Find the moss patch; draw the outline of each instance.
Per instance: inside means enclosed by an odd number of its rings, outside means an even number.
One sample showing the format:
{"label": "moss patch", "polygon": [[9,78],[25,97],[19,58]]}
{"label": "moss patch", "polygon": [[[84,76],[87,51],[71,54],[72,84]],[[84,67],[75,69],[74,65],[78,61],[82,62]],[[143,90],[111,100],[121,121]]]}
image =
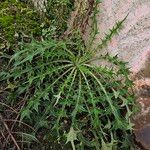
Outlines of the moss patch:
{"label": "moss patch", "polygon": [[37,37],[41,35],[42,30],[41,26],[40,26],[43,22],[48,23],[48,20],[44,19],[40,16],[36,10],[33,10],[33,6],[32,8],[28,5],[22,2],[21,2],[14,0],[6,0],[2,2],[1,1],[0,10],[0,47],[1,49],[4,48],[6,49],[6,44],[8,48],[8,45],[14,46],[17,42],[21,40],[21,37],[25,36],[26,37],[33,35],[35,37]]}

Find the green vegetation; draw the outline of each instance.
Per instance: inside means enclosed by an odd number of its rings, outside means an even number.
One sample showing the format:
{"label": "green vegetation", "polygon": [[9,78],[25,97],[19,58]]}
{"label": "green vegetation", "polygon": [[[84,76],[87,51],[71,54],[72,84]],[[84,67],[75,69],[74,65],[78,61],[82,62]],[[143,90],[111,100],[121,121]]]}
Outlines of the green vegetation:
{"label": "green vegetation", "polygon": [[51,21],[53,25],[57,30],[57,36],[62,34],[67,28],[67,20],[69,19],[70,13],[73,8],[73,0],[49,0],[46,9],[47,7],[47,11],[46,15]]}
{"label": "green vegetation", "polygon": [[15,0],[6,0],[3,2],[1,2],[0,7],[0,36],[1,34],[0,43],[0,48],[9,48],[9,46],[14,46],[18,44],[18,40],[20,42],[24,39],[25,42],[25,38],[29,40],[32,36],[35,37],[35,38],[40,36],[42,32],[42,29],[41,24],[50,25],[47,19],[46,18],[42,19],[42,18],[38,12],[26,4],[22,2],[19,2]]}
{"label": "green vegetation", "polygon": [[[134,97],[131,91],[132,87],[132,82],[128,76],[130,72],[128,68],[126,68],[126,63],[118,60],[117,56],[113,57],[108,55],[96,56],[97,51],[105,48],[114,35],[118,33],[122,26],[125,19],[117,23],[95,49],[92,45],[97,33],[96,17],[97,11],[97,6],[99,2],[95,1],[92,17],[93,23],[91,32],[91,36],[89,39],[89,45],[85,45],[79,30],[72,31],[66,38],[60,39],[62,33],[65,32],[67,19],[73,6],[70,1],[57,1],[55,4],[54,1],[49,1],[49,9],[53,6],[53,14],[49,17],[53,24],[48,28],[43,29],[41,34],[42,40],[38,41],[34,39],[29,43],[22,43],[20,49],[18,50],[9,58],[8,69],[3,70],[0,75],[0,80],[4,85],[2,93],[7,93],[6,96],[5,102],[1,102],[1,110],[5,112],[5,111],[6,107],[12,111],[17,111],[17,117],[14,117],[18,122],[13,123],[13,127],[17,126],[19,131],[13,132],[9,139],[9,143],[3,145],[10,149],[13,144],[19,149],[29,148],[32,149],[57,149],[73,149],[84,150],[89,149],[94,150],[124,150],[132,148],[132,129],[133,125],[130,121],[130,117],[133,113]],[[94,65],[93,60],[106,61],[114,67],[111,68]],[[6,123],[3,118],[8,116],[4,112],[0,117],[4,126],[2,132],[4,134]],[[61,9],[64,15],[63,17],[57,11],[57,7]],[[18,139],[22,140],[21,144],[17,142]],[[16,130],[10,125],[11,127],[10,131]],[[10,17],[6,22],[11,21]],[[48,12],[49,16],[52,13]]]}

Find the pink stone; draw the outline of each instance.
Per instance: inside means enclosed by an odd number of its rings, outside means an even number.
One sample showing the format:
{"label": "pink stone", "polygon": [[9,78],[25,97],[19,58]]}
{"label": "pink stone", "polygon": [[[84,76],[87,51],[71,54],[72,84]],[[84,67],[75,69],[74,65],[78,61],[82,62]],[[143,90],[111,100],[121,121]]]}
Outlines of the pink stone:
{"label": "pink stone", "polygon": [[106,49],[102,50],[108,52],[113,55],[114,55],[118,54],[119,58],[125,61],[129,62],[129,66],[134,74],[138,72],[144,67],[145,63],[148,58],[148,53],[150,53],[150,1],[148,0],[135,0],[105,0],[107,1],[102,1],[102,2],[99,7],[100,12],[97,18],[98,18],[98,27],[100,34],[99,33],[97,37],[95,43],[100,43],[100,39],[102,39],[108,31],[117,21],[122,20],[129,12],[129,15],[127,19],[124,23],[124,28],[120,31],[118,35],[113,38],[111,42]]}
{"label": "pink stone", "polygon": [[149,124],[144,126],[139,130],[137,131],[139,132],[135,132],[137,142],[143,143],[141,144],[148,150],[150,150],[150,124]]}

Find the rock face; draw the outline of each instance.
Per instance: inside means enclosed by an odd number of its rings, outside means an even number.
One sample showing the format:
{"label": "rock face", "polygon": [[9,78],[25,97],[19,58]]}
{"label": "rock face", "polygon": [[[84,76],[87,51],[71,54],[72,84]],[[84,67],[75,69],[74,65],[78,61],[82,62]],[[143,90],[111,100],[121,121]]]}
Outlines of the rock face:
{"label": "rock face", "polygon": [[[129,12],[129,14],[124,24],[124,28],[120,31],[118,35],[113,38],[111,42],[108,46],[104,51],[114,55],[118,54],[119,58],[124,61],[129,62],[129,66],[133,74],[132,74],[135,84],[135,89],[137,97],[137,102],[140,106],[141,110],[139,114],[134,117],[135,129],[136,140],[142,144],[145,149],[150,149],[150,0],[103,0],[99,7],[100,11],[98,17],[98,25],[99,33],[96,39],[95,43],[99,43],[100,39],[104,37],[108,30],[112,28],[117,21],[122,20]],[[97,65],[101,62],[97,62],[96,61]]]}
{"label": "rock face", "polygon": [[149,150],[150,148],[150,125],[146,125],[142,128],[136,133],[137,141],[141,142],[144,147]]}
{"label": "rock face", "polygon": [[146,78],[144,79],[136,80],[135,83],[135,90],[139,98],[137,99],[137,103],[140,107],[140,112],[134,116],[132,121],[135,123],[134,131],[136,138],[137,142],[141,143],[145,149],[150,150],[150,78]]}
{"label": "rock face", "polygon": [[129,66],[130,66],[132,71],[135,73],[139,72],[144,66],[147,59],[148,59],[147,56],[149,52],[150,54],[150,1],[148,0],[106,0],[108,1],[103,0],[99,7],[100,12],[98,18],[98,26],[100,34],[98,36],[96,41],[99,42],[100,38],[104,37],[108,30],[112,28],[115,23],[120,20],[122,20],[129,12],[129,15],[126,20],[124,24],[124,28],[120,31],[118,36],[114,37],[112,41],[109,45],[107,49],[108,52],[114,55],[117,54],[123,60],[129,62]]}

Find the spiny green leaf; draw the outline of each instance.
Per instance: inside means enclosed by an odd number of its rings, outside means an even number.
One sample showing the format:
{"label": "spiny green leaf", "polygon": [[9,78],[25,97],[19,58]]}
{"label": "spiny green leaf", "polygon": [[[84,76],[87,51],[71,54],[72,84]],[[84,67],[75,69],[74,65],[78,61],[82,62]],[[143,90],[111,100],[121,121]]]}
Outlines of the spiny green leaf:
{"label": "spiny green leaf", "polygon": [[21,112],[21,116],[20,120],[23,120],[25,118],[31,119],[30,118],[31,111],[27,108],[23,109]]}
{"label": "spiny green leaf", "polygon": [[78,140],[77,139],[77,133],[80,131],[75,131],[73,127],[71,127],[69,133],[67,135],[67,139],[66,143],[71,142],[71,143],[73,150],[75,150],[75,146],[74,141]]}

